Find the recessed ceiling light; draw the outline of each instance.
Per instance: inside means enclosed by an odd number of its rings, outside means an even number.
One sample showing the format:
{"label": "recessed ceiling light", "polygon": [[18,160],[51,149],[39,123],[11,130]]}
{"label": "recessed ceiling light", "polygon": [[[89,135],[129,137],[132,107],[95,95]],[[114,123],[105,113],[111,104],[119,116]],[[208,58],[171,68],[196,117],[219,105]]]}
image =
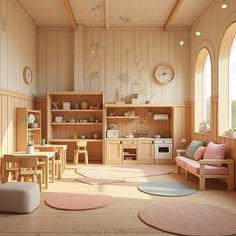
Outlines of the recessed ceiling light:
{"label": "recessed ceiling light", "polygon": [[228,6],[228,4],[224,1],[221,5],[222,10],[223,9],[226,9]]}
{"label": "recessed ceiling light", "polygon": [[200,36],[201,34],[201,32],[197,31],[195,32],[196,36]]}
{"label": "recessed ceiling light", "polygon": [[184,45],[184,41],[182,40],[179,42],[180,46],[183,46]]}

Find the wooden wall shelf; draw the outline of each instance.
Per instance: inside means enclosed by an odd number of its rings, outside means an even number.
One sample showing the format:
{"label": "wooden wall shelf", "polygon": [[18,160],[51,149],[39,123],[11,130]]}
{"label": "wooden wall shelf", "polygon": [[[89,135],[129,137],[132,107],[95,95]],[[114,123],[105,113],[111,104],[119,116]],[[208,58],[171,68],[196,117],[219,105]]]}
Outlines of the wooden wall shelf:
{"label": "wooden wall shelf", "polygon": [[68,109],[70,110],[62,109],[51,109],[51,112],[93,112],[91,113],[98,112],[103,112],[103,110],[99,109]]}
{"label": "wooden wall shelf", "polygon": [[107,119],[137,119],[140,117],[138,116],[107,116]]}

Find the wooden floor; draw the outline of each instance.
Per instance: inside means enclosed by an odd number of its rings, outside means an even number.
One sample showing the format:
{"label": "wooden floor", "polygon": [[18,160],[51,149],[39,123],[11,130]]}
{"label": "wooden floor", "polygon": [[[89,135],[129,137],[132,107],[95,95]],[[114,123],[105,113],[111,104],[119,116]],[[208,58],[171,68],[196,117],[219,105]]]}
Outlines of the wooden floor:
{"label": "wooden floor", "polygon": [[[97,236],[102,235],[113,235],[117,236],[134,235],[144,236],[159,235],[171,235],[152,228],[144,224],[138,217],[139,210],[151,204],[161,202],[191,202],[215,205],[230,210],[236,214],[236,192],[227,192],[226,185],[222,180],[211,180],[207,181],[207,191],[199,191],[195,194],[184,197],[161,197],[148,195],[137,190],[137,186],[141,183],[151,180],[167,180],[176,179],[184,183],[184,176],[176,174],[176,167],[172,165],[174,173],[169,175],[151,177],[133,178],[123,183],[100,185],[89,185],[77,182],[73,179],[80,176],[75,173],[75,166],[69,165],[61,180],[49,185],[49,191],[43,191],[41,195],[41,203],[39,208],[32,213],[23,215],[11,214],[0,214],[0,235],[7,235],[11,236],[16,235],[22,236],[33,235],[48,235],[52,236],[65,235]],[[54,192],[67,192],[70,191],[99,191],[110,195],[113,199],[112,204],[106,207],[94,210],[80,211],[66,211],[58,210],[48,207],[44,202],[48,195]],[[197,187],[197,179],[191,176],[191,184]]]}

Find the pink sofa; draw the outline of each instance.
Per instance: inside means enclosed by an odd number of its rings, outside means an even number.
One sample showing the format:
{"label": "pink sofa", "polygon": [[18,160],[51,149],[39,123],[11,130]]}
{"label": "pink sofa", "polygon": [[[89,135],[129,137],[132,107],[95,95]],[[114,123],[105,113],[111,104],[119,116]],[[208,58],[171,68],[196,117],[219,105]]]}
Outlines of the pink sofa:
{"label": "pink sofa", "polygon": [[[202,159],[198,161],[183,156],[183,154],[186,150],[182,149],[181,150],[177,150],[177,155],[175,159],[176,163],[178,167],[178,173],[181,173],[181,168],[185,170],[185,178],[188,179],[188,173],[191,173],[199,178],[199,190],[205,190],[205,179],[210,178],[217,178],[226,179],[228,184],[228,190],[231,191],[234,189],[234,160],[230,159],[225,159],[221,160],[217,159]],[[211,164],[222,164],[222,166],[214,166]]]}

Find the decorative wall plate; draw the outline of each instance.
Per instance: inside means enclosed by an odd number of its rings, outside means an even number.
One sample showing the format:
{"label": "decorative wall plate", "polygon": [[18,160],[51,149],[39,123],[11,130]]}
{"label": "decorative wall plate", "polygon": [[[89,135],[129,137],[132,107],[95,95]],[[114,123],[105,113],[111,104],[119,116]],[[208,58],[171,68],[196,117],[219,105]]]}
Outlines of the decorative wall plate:
{"label": "decorative wall plate", "polygon": [[32,81],[32,73],[31,69],[27,66],[26,66],[23,71],[23,77],[24,81],[26,84],[30,84]]}

